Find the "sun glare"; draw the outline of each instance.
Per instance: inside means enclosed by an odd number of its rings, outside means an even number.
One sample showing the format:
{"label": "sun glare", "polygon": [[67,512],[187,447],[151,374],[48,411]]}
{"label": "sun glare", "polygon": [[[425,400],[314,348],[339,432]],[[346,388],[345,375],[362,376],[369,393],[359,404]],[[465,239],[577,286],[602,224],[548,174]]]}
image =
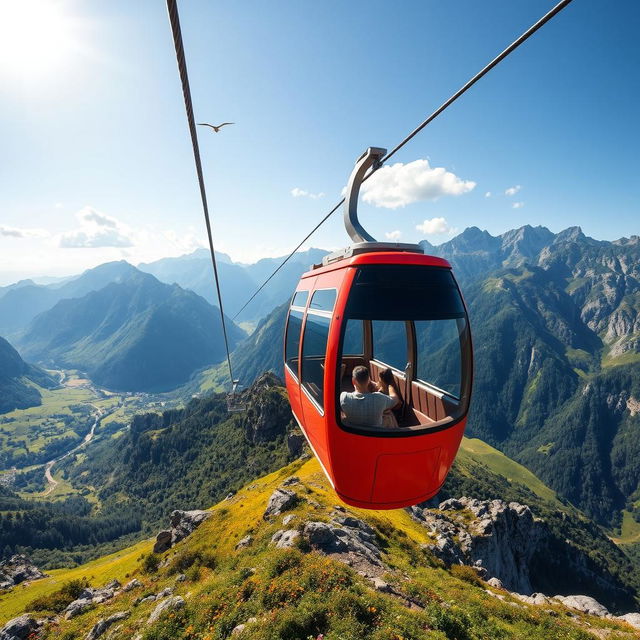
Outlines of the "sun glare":
{"label": "sun glare", "polygon": [[28,78],[61,72],[71,60],[76,43],[72,16],[65,14],[65,4],[59,0],[0,0],[0,72],[4,75],[10,75]]}

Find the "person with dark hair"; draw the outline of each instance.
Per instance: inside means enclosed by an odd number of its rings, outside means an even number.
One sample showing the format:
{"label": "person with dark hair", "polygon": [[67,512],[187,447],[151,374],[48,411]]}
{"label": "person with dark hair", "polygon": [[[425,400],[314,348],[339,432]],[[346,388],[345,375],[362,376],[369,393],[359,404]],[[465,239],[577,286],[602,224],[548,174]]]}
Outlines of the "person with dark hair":
{"label": "person with dark hair", "polygon": [[384,411],[383,416],[383,426],[388,427],[399,427],[398,421],[402,418],[402,409],[404,402],[399,388],[395,379],[391,367],[380,372],[380,382],[376,386],[376,390],[390,396],[390,389],[392,389],[397,397],[397,402],[393,407]]}
{"label": "person with dark hair", "polygon": [[385,411],[397,405],[400,399],[394,387],[387,384],[387,393],[371,390],[375,387],[371,382],[368,369],[363,366],[356,366],[352,373],[352,380],[355,390],[354,392],[343,392],[340,396],[340,406],[345,418],[350,424],[359,426],[380,427],[384,426],[383,415]]}

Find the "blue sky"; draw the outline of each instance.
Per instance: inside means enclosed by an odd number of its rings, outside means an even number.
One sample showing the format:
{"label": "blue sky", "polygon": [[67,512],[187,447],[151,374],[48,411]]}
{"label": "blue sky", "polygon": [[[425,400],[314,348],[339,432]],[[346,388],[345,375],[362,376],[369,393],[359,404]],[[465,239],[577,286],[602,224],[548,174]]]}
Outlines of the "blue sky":
{"label": "blue sky", "polygon": [[[185,0],[179,3],[197,121],[237,123],[218,134],[199,132],[217,246],[242,262],[287,253],[337,201],[356,158],[368,145],[390,147],[555,3],[496,1],[321,2],[278,1],[249,3]],[[30,274],[62,275],[112,259],[147,260],[188,252],[206,240],[165,4],[160,0],[129,1],[24,0],[32,13],[13,11],[3,23],[19,44],[0,55],[0,284]],[[575,224],[599,240],[639,234],[638,109],[640,50],[636,36],[640,4],[634,1],[576,0],[403,149],[392,161],[402,163],[359,209],[365,227],[382,240],[388,232],[408,242],[426,238],[437,244],[473,224],[496,234],[524,224],[544,225],[555,231]],[[333,249],[348,243],[339,213],[309,244]],[[293,189],[322,197],[292,196]],[[435,167],[454,175],[445,181]]]}

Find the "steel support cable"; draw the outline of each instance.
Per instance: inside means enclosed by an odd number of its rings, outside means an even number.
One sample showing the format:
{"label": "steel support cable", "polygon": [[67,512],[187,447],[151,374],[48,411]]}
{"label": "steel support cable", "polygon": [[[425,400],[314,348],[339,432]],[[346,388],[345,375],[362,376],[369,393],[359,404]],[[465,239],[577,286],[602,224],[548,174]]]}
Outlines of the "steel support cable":
{"label": "steel support cable", "polygon": [[[550,20],[573,0],[562,0],[535,23],[498,55],[439,107],[389,152],[382,158],[380,166],[394,155],[431,122],[477,82]],[[345,202],[343,197],[334,207],[295,248],[247,301],[234,317],[234,321],[238,316],[275,275],[289,260],[295,253],[340,206]],[[373,169],[363,179],[363,183],[372,176],[376,169]]]}
{"label": "steel support cable", "polygon": [[177,0],[167,0],[167,6],[173,37],[177,62],[182,88],[186,112],[191,139],[197,175],[205,220],[219,306],[228,367],[232,386],[234,381],[228,338],[216,259],[212,235],[212,231],[209,212],[200,154],[187,69],[177,5]]}

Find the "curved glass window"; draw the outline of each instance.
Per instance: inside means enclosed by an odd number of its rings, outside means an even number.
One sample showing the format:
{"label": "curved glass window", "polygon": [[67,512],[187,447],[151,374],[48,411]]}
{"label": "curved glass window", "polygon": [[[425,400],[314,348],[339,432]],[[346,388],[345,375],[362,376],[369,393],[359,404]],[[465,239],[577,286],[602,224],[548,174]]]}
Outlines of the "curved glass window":
{"label": "curved glass window", "polygon": [[287,325],[285,344],[285,363],[296,377],[298,377],[299,347],[301,334],[302,322],[304,312],[292,309],[289,314]]}
{"label": "curved glass window", "polygon": [[445,320],[416,321],[417,355],[416,376],[418,380],[431,385],[443,391],[457,399],[461,397],[462,375],[461,336],[466,330],[466,319],[449,319]]}
{"label": "curved glass window", "polygon": [[306,290],[301,291],[297,291],[294,295],[291,304],[292,307],[302,307],[302,308],[306,307],[309,292]]}
{"label": "curved glass window", "polygon": [[309,309],[310,310],[332,312],[334,308],[337,295],[337,289],[319,289],[314,292]]}
{"label": "curved glass window", "polygon": [[372,320],[373,348],[373,358],[377,360],[385,363],[391,367],[403,371],[408,361],[407,330],[405,321]]}
{"label": "curved glass window", "polygon": [[343,345],[343,355],[355,355],[362,356],[364,352],[364,344],[363,321],[359,320],[348,320],[346,324]]}
{"label": "curved glass window", "polygon": [[[341,394],[345,376],[337,376],[336,392],[339,396],[337,421],[342,427],[355,433],[394,435],[410,435],[433,429],[446,428],[465,416],[468,410],[471,388],[472,366],[471,338],[464,304],[450,268],[412,265],[367,265],[359,268],[352,285],[344,315],[345,326],[342,333],[337,365],[349,373],[357,365],[368,367],[372,383],[378,384],[378,390],[402,401],[383,413],[382,427],[363,425],[359,415],[349,416],[349,410],[357,404]],[[357,326],[362,328],[362,351],[354,352],[352,330]],[[386,384],[390,381],[396,393],[389,392]]]}
{"label": "curved glass window", "polygon": [[305,325],[302,352],[301,383],[303,387],[307,390],[317,405],[322,409],[324,405],[323,399],[324,383],[324,365],[331,317],[327,316],[308,313]]}

